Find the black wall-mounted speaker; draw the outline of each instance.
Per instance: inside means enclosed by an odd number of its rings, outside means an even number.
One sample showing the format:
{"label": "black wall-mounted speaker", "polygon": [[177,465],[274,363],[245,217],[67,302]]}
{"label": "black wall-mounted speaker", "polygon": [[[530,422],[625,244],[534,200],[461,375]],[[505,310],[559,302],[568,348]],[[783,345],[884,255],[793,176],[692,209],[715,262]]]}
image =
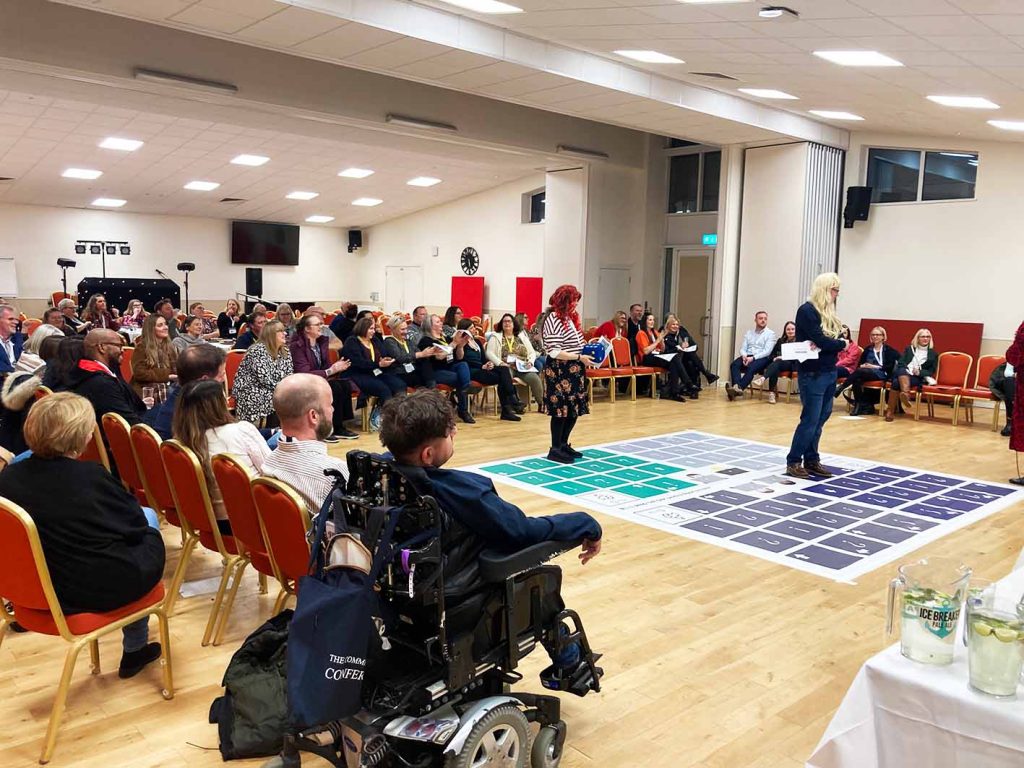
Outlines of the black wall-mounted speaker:
{"label": "black wall-mounted speaker", "polygon": [[852,228],[855,221],[867,221],[869,216],[872,188],[864,186],[852,186],[847,189],[847,201],[843,215],[845,228]]}
{"label": "black wall-mounted speaker", "polygon": [[363,240],[362,231],[358,229],[348,230],[348,252],[351,253],[355,250],[363,247]]}
{"label": "black wall-mounted speaker", "polygon": [[258,267],[247,267],[245,271],[246,275],[246,285],[245,290],[248,295],[252,296],[261,297],[263,292],[263,277],[262,268]]}

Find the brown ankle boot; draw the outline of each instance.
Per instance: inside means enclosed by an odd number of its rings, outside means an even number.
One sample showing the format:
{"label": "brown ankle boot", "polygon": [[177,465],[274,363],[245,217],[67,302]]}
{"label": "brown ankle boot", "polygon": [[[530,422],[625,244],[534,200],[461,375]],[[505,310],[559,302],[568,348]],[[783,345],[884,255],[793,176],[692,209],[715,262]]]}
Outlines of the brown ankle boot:
{"label": "brown ankle boot", "polygon": [[887,404],[884,416],[886,422],[893,422],[897,402],[899,397],[899,393],[896,389],[889,390]]}

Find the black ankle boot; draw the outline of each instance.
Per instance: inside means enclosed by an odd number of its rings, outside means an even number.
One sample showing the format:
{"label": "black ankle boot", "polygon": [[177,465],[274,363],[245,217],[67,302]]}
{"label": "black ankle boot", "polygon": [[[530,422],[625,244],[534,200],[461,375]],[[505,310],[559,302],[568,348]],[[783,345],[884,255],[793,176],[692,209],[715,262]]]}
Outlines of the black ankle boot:
{"label": "black ankle boot", "polygon": [[502,405],[501,412],[500,420],[514,421],[516,422],[521,421],[521,417],[517,415],[510,405]]}
{"label": "black ankle boot", "polygon": [[720,377],[705,370],[703,373],[709,385],[713,384],[718,381]]}

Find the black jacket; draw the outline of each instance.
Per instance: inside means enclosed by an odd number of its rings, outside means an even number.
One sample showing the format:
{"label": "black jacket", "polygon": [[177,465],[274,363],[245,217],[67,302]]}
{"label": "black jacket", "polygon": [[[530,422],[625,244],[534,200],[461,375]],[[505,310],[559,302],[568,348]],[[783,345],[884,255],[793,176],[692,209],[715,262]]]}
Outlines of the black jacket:
{"label": "black jacket", "polygon": [[[76,368],[69,373],[66,382],[57,388],[64,391],[71,391],[84,397],[92,403],[98,423],[105,413],[115,413],[123,417],[131,425],[141,422],[147,410],[145,405],[133,389],[120,375],[120,366],[116,366],[113,377],[104,371],[92,371]],[[90,362],[84,359],[79,365]]]}
{"label": "black jacket", "polygon": [[23,507],[33,519],[38,529],[45,557],[59,602],[66,612],[112,611],[145,596],[162,577],[165,560],[164,544],[159,531],[149,526],[139,504],[110,473],[97,463],[66,458],[44,459],[33,456],[9,467],[0,474],[0,495]]}
{"label": "black jacket", "polygon": [[[882,366],[887,376],[891,376],[895,368],[900,356],[899,352],[887,344],[883,344],[882,357],[883,361]],[[859,361],[859,365],[863,365],[867,363],[876,364],[873,348],[869,346],[863,350]]]}
{"label": "black jacket", "polygon": [[329,327],[338,339],[344,342],[350,337],[355,324],[353,320],[343,315],[339,315],[332,320]]}

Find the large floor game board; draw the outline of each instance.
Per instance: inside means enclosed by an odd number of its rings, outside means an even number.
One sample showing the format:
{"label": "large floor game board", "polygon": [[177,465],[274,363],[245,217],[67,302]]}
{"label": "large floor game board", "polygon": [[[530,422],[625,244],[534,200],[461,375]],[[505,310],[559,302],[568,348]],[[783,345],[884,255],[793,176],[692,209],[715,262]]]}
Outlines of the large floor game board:
{"label": "large floor game board", "polygon": [[834,478],[820,481],[797,480],[784,475],[786,448],[691,430],[582,449],[585,457],[572,465],[560,465],[538,455],[467,468],[506,483],[586,508],[836,580],[848,582],[927,543],[1024,499],[1024,492],[1012,486],[834,455],[823,456],[823,462],[836,473]]}

